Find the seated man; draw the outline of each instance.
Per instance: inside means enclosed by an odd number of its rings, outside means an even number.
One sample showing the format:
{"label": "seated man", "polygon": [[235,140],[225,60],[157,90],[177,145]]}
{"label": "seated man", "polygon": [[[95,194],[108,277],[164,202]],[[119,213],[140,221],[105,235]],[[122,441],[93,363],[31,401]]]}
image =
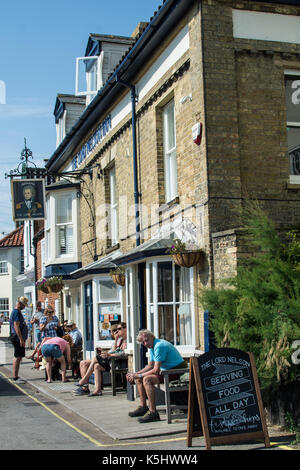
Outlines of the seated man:
{"label": "seated man", "polygon": [[[148,330],[141,330],[137,337],[137,342],[142,344],[148,349],[150,354],[149,358],[149,362],[147,366],[141,370],[135,373],[128,373],[126,377],[129,383],[136,383],[140,399],[140,406],[135,410],[129,413],[129,417],[139,417],[139,422],[143,423],[155,421],[160,421],[160,416],[156,409],[155,400],[155,384],[163,383],[163,377],[160,373],[161,370],[165,370],[188,367],[178,351],[172,344],[165,340],[155,338],[154,334]],[[149,408],[146,402],[147,398],[149,402]],[[174,376],[172,379],[179,378]]]}
{"label": "seated man", "polygon": [[[89,396],[102,396],[102,377],[101,372],[106,371],[102,364],[101,358],[120,357],[125,357],[124,349],[126,348],[126,323],[122,323],[111,326],[111,332],[112,338],[115,340],[112,349],[108,352],[102,352],[100,348],[96,348],[96,356],[91,360],[84,360],[80,362],[80,367],[81,379],[76,386],[80,387],[75,392],[76,397],[86,394]],[[90,393],[89,388],[89,379],[94,371],[95,383],[95,389],[93,393]]]}
{"label": "seated man", "polygon": [[72,339],[73,343],[73,346],[78,348],[82,346],[82,335],[81,333],[74,322],[71,320],[67,322],[68,333]]}

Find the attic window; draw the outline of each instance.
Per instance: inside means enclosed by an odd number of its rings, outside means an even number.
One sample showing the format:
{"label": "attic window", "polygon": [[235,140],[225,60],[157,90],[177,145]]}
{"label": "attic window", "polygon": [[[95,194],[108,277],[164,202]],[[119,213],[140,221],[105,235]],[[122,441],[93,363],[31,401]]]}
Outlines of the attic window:
{"label": "attic window", "polygon": [[101,53],[99,56],[80,57],[76,58],[76,77],[75,92],[76,96],[87,96],[87,101],[90,102],[96,95],[98,89],[102,87],[102,82],[100,70],[101,65],[103,56]]}

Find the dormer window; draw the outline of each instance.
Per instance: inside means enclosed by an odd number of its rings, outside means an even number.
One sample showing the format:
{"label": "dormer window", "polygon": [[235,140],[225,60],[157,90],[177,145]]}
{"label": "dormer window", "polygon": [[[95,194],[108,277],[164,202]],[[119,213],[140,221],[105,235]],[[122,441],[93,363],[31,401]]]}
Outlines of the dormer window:
{"label": "dormer window", "polygon": [[113,72],[129,48],[134,43],[134,38],[119,36],[91,34],[89,38],[84,58],[79,56],[76,60],[76,77],[75,92],[76,96],[86,96],[86,105],[88,105],[96,95],[108,78]]}
{"label": "dormer window", "polygon": [[97,90],[101,88],[102,84],[102,80],[100,71],[103,55],[101,52],[100,56],[80,57],[76,58],[76,88],[75,92],[76,96],[86,96],[86,104],[88,105],[97,94]]}

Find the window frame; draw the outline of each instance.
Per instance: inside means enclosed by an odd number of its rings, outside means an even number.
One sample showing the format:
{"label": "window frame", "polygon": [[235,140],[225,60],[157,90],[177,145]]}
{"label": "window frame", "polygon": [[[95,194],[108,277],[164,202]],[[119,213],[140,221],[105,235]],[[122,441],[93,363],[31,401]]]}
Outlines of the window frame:
{"label": "window frame", "polygon": [[[96,95],[98,90],[103,86],[103,81],[101,72],[103,64],[104,57],[104,53],[102,50],[99,56],[92,56],[76,57],[76,66],[75,89],[75,96],[86,96],[86,104],[88,105],[93,99]],[[79,91],[79,65],[81,61],[86,62],[90,60],[95,60],[95,67],[94,63],[87,72],[87,67],[84,63],[86,69],[85,73],[86,85],[86,90],[82,91]],[[91,89],[92,79],[92,75],[96,76],[95,77],[95,89]]]}
{"label": "window frame", "polygon": [[[9,298],[0,298],[0,313],[3,313],[5,317],[8,317],[9,315]],[[2,305],[1,306],[2,301],[6,301],[2,303],[4,304]],[[7,308],[3,308],[1,307],[6,307],[7,305]]]}
{"label": "window frame", "polygon": [[[123,321],[123,307],[122,290],[121,286],[116,285],[117,296],[105,299],[101,298],[101,293],[100,286],[101,282],[110,280],[109,281],[113,282],[110,276],[102,276],[94,279],[95,293],[94,310],[96,317],[94,320],[97,327],[94,329],[95,333],[95,345],[105,348],[110,348],[113,344],[113,340],[111,339],[104,340],[100,338],[100,305],[109,306],[117,306],[120,312],[121,320],[119,321]],[[116,319],[111,321],[117,321]]]}
{"label": "window frame", "polygon": [[[8,267],[8,261],[6,260],[0,260],[0,275],[4,275],[9,274]],[[6,267],[6,270],[4,270],[2,269]],[[3,264],[3,267],[2,266]]]}
{"label": "window frame", "polygon": [[[154,333],[157,338],[159,338],[159,306],[166,306],[171,305],[173,309],[174,344],[175,347],[182,353],[188,353],[193,352],[196,348],[195,325],[195,310],[194,277],[193,268],[179,268],[182,269],[188,269],[190,288],[190,300],[187,302],[177,301],[176,302],[175,279],[175,263],[167,257],[162,257],[158,260],[149,260],[146,264],[146,315],[148,328]],[[191,344],[176,344],[176,329],[177,325],[176,320],[176,306],[185,305],[190,304],[191,334]],[[159,263],[166,263],[167,261],[172,267],[172,301],[164,302],[158,302],[158,267]],[[151,270],[152,272],[152,293],[150,288],[151,284]],[[151,293],[152,295],[152,302],[150,302],[151,298]]]}
{"label": "window frame", "polygon": [[[177,158],[176,129],[176,125],[175,102],[173,97],[166,105],[162,107],[162,124],[163,146],[164,175],[165,187],[165,198],[166,202],[170,202],[178,196],[178,185],[177,162]],[[173,123],[172,122],[173,132],[173,137],[174,139],[173,146],[169,147],[169,143],[170,139],[169,132],[170,127],[169,123],[170,115],[170,109],[172,109]]]}
{"label": "window frame", "polygon": [[[47,213],[47,217],[45,223],[45,265],[47,265],[64,262],[77,262],[79,259],[79,246],[78,242],[79,226],[79,204],[77,194],[77,189],[57,190],[58,191],[53,190],[46,195]],[[60,198],[67,199],[65,198],[72,197],[72,210],[71,208],[72,223],[68,221],[68,225],[72,224],[73,231],[72,238],[73,252],[66,254],[59,254],[58,246],[59,240],[57,227],[65,224],[56,225],[57,217],[57,200]]]}
{"label": "window frame", "polygon": [[[288,69],[284,71],[285,84],[284,82],[285,88],[285,92],[286,90],[286,80],[287,80],[289,76],[290,78],[295,77],[299,77],[299,82],[300,80],[300,70],[298,70]],[[286,120],[287,134],[288,132],[288,128],[299,129],[299,142],[300,140],[300,117],[298,122],[292,121],[288,121],[288,111],[286,108]],[[291,173],[291,164],[290,160],[289,151],[288,150],[289,166],[289,182],[292,184],[300,184],[300,173],[299,175],[295,175]],[[299,106],[300,108],[300,103]]]}
{"label": "window frame", "polygon": [[[63,195],[61,194],[56,196],[55,201],[55,226],[56,248],[56,258],[74,257],[74,232],[73,209],[73,203],[74,197],[73,193],[70,193],[69,196]],[[61,201],[67,199],[71,199],[71,207],[70,211],[71,217],[71,221],[65,222],[57,222],[58,212],[58,205]],[[61,228],[67,228],[72,226],[72,251],[64,253],[61,252],[62,246],[60,243],[61,240],[60,231]],[[68,241],[67,229],[65,232],[65,247],[67,251]],[[69,206],[68,209],[69,211]]]}
{"label": "window frame", "polygon": [[116,178],[116,170],[114,165],[108,172],[109,186],[109,192],[110,214],[110,231],[111,245],[113,246],[117,244],[119,240],[118,225],[118,204]]}

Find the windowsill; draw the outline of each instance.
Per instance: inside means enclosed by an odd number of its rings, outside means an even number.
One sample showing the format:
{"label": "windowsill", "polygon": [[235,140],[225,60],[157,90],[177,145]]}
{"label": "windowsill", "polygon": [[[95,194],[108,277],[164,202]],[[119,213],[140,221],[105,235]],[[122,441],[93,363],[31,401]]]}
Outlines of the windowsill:
{"label": "windowsill", "polygon": [[300,180],[299,183],[292,183],[288,182],[286,185],[286,188],[289,190],[300,190]]}
{"label": "windowsill", "polygon": [[156,212],[159,214],[166,212],[174,206],[178,205],[179,203],[179,196],[176,196],[175,198],[170,201],[165,203],[165,204],[160,205]]}
{"label": "windowsill", "polygon": [[105,254],[109,254],[114,251],[115,251],[120,248],[120,247],[119,243],[116,244],[106,249]]}

